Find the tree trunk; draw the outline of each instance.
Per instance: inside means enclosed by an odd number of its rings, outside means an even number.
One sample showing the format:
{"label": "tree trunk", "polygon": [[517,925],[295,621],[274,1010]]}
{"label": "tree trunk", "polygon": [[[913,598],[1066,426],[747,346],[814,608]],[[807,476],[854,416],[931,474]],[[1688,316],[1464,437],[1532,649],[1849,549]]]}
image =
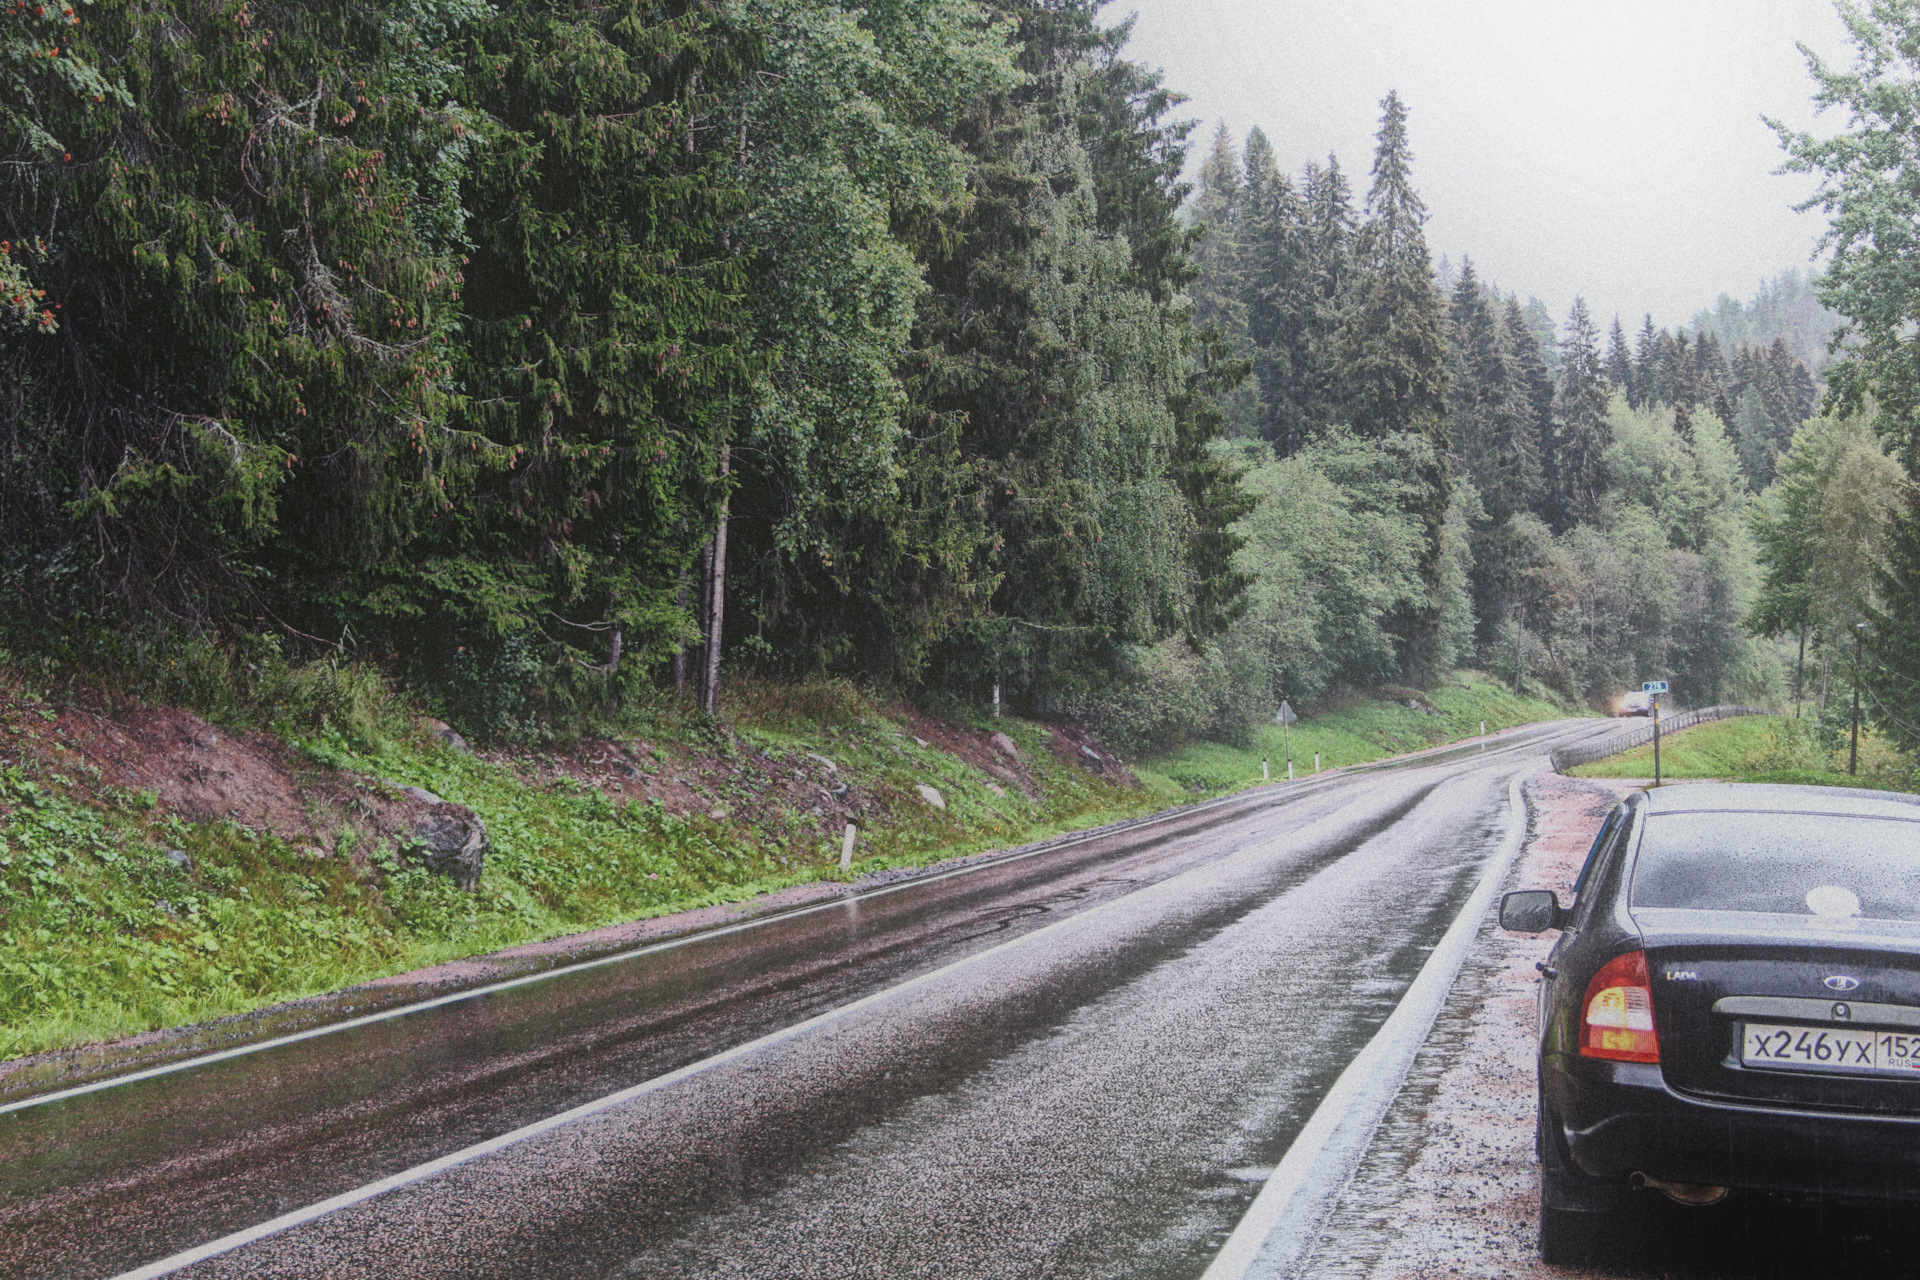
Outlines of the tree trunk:
{"label": "tree trunk", "polygon": [[[616,615],[612,621],[610,637],[608,669],[611,676],[616,678],[615,688],[617,697],[617,675],[623,654],[623,629]],[[612,538],[612,546],[616,562],[620,556],[621,544],[620,535],[616,533]],[[618,609],[618,595],[609,595],[609,612],[612,613]]]}
{"label": "tree trunk", "polygon": [[[676,694],[685,694],[687,679],[687,646],[681,645],[676,649],[673,660],[673,674]],[[687,584],[683,572],[679,585],[676,600],[677,606],[683,611],[687,606]]]}
{"label": "tree trunk", "polygon": [[1795,694],[1795,718],[1799,719],[1804,690],[1803,678],[1807,633],[1807,629],[1804,624],[1799,630],[1798,641],[1798,654],[1796,663]]}
{"label": "tree trunk", "polygon": [[695,614],[698,625],[699,639],[689,649],[689,660],[692,668],[691,681],[693,691],[701,706],[705,705],[706,642],[710,632],[714,553],[713,543],[711,537],[702,547],[699,588]]}
{"label": "tree trunk", "polygon": [[703,683],[703,706],[710,715],[718,715],[720,664],[723,634],[729,496],[724,486],[730,465],[730,447],[723,443],[721,447],[719,473],[723,485],[717,521],[709,558],[708,624],[706,634],[705,675]]}
{"label": "tree trunk", "polygon": [[1828,662],[1824,653],[1821,657],[1821,672],[1817,718],[1823,718],[1827,701],[1828,685]]}

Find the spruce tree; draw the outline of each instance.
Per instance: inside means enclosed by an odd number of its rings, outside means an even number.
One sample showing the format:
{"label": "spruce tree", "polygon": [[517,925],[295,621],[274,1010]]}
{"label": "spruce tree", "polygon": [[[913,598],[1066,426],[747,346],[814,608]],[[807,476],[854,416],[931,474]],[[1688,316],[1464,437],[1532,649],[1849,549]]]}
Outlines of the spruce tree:
{"label": "spruce tree", "polygon": [[1400,620],[1403,669],[1411,680],[1432,680],[1440,660],[1440,599],[1444,527],[1450,491],[1446,468],[1445,353],[1442,300],[1433,282],[1432,265],[1424,235],[1425,206],[1413,188],[1406,108],[1394,92],[1384,100],[1365,218],[1355,240],[1353,281],[1338,337],[1338,376],[1345,393],[1344,409],[1355,431],[1368,438],[1419,437],[1427,447],[1409,507],[1425,532],[1419,572],[1430,597],[1427,604],[1405,610]]}
{"label": "spruce tree", "polygon": [[1195,322],[1200,328],[1215,328],[1238,350],[1245,342],[1247,325],[1245,291],[1241,277],[1243,252],[1239,224],[1244,183],[1239,159],[1224,121],[1217,126],[1207,155],[1200,168],[1191,207],[1198,238],[1191,257],[1197,276],[1192,289]]}
{"label": "spruce tree", "polygon": [[1649,407],[1653,402],[1658,379],[1659,339],[1650,314],[1646,314],[1635,344],[1634,375],[1629,397],[1630,406],[1637,410]]}
{"label": "spruce tree", "polygon": [[1301,346],[1306,358],[1299,363],[1295,380],[1298,427],[1275,442],[1285,456],[1299,449],[1309,433],[1336,420],[1343,396],[1338,363],[1337,340],[1354,274],[1354,249],[1359,225],[1348,180],[1336,157],[1330,155],[1325,166],[1309,163],[1303,174],[1301,188],[1304,217],[1300,252],[1306,279],[1305,336]]}
{"label": "spruce tree", "polygon": [[1321,311],[1307,225],[1308,212],[1288,178],[1277,170],[1270,144],[1260,130],[1254,129],[1246,142],[1247,186],[1243,200],[1241,277],[1247,311],[1249,340],[1261,403],[1260,433],[1283,457],[1298,451],[1314,428],[1323,424]]}
{"label": "spruce tree", "polygon": [[1609,335],[1605,364],[1607,379],[1614,390],[1632,399],[1634,377],[1633,364],[1624,330],[1616,314]]}
{"label": "spruce tree", "polygon": [[1555,384],[1533,332],[1516,297],[1508,297],[1504,318],[1504,336],[1509,354],[1509,366],[1514,385],[1510,398],[1515,408],[1513,445],[1514,456],[1514,492],[1510,501],[1516,510],[1524,509],[1545,520],[1553,507],[1546,469],[1552,443]]}
{"label": "spruce tree", "polygon": [[[477,471],[506,468],[511,453],[490,437],[454,427],[469,157],[488,146],[491,128],[453,84],[450,47],[474,37],[483,5],[315,2],[274,8],[17,4],[0,21],[0,106],[0,277],[45,293],[0,297],[0,586],[0,616],[118,629],[137,650],[168,629],[251,631],[262,625],[297,643],[340,637],[344,620],[379,586],[377,567],[453,519]],[[437,595],[416,564],[406,588]]]}
{"label": "spruce tree", "polygon": [[1596,332],[1583,298],[1575,298],[1561,346],[1563,371],[1555,396],[1553,448],[1550,459],[1555,527],[1559,532],[1581,524],[1598,524],[1602,514],[1601,500],[1608,487],[1605,452],[1611,442],[1606,381]]}
{"label": "spruce tree", "polygon": [[1734,396],[1730,395],[1730,379],[1727,365],[1720,342],[1711,331],[1702,331],[1698,336],[1695,353],[1696,385],[1695,399],[1698,404],[1715,414],[1723,424],[1732,425]]}
{"label": "spruce tree", "polygon": [[1547,305],[1537,297],[1529,296],[1524,309],[1525,320],[1533,334],[1551,376],[1557,381],[1561,373],[1558,328]]}
{"label": "spruce tree", "polygon": [[1463,258],[1449,304],[1447,412],[1453,473],[1470,479],[1487,496],[1504,499],[1509,487],[1500,483],[1510,444],[1512,409],[1509,399],[1514,383],[1508,361],[1508,348],[1470,258]]}

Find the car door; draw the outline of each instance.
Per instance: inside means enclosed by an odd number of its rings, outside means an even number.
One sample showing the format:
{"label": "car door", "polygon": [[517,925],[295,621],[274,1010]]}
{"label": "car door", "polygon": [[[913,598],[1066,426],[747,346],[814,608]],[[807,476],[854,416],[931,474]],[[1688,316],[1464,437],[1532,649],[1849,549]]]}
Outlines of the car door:
{"label": "car door", "polygon": [[1575,899],[1560,937],[1541,970],[1542,976],[1537,995],[1537,1026],[1542,1049],[1546,1049],[1551,1031],[1562,961],[1577,944],[1582,930],[1588,925],[1601,894],[1600,889],[1630,841],[1634,827],[1635,807],[1630,801],[1622,801],[1609,813],[1594,841],[1573,886]]}

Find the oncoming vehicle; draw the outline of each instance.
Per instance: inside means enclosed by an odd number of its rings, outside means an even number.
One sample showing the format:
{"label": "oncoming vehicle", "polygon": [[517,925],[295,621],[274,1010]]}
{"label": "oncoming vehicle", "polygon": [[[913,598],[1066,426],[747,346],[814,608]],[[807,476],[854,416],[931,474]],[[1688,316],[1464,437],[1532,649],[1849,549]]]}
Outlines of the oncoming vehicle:
{"label": "oncoming vehicle", "polygon": [[1652,696],[1649,692],[1633,691],[1623,695],[1618,702],[1614,713],[1616,717],[1649,716],[1652,709]]}
{"label": "oncoming vehicle", "polygon": [[1637,794],[1610,813],[1576,881],[1571,908],[1546,889],[1508,893],[1500,906],[1502,927],[1518,932],[1562,931],[1539,984],[1538,1149],[1542,1170],[1540,1244],[1546,1262],[1574,1261],[1587,1241],[1607,1238],[1637,1197],[1657,1192],[1686,1205],[1709,1206],[1732,1196],[1759,1194],[1836,1202],[1920,1202],[1920,797],[1821,787],[1698,784]]}

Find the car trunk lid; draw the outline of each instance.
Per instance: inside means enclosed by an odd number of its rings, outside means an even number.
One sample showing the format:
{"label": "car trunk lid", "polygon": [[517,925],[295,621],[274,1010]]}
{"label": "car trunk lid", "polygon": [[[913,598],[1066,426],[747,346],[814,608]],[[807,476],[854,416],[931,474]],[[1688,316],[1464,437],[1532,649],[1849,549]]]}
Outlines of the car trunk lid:
{"label": "car trunk lid", "polygon": [[1909,1114],[1920,1113],[1920,929],[1909,923],[1850,919],[1842,926],[1815,918],[1743,912],[1642,909],[1633,912],[1645,940],[1664,1077],[1672,1087],[1698,1095],[1753,1104]]}

